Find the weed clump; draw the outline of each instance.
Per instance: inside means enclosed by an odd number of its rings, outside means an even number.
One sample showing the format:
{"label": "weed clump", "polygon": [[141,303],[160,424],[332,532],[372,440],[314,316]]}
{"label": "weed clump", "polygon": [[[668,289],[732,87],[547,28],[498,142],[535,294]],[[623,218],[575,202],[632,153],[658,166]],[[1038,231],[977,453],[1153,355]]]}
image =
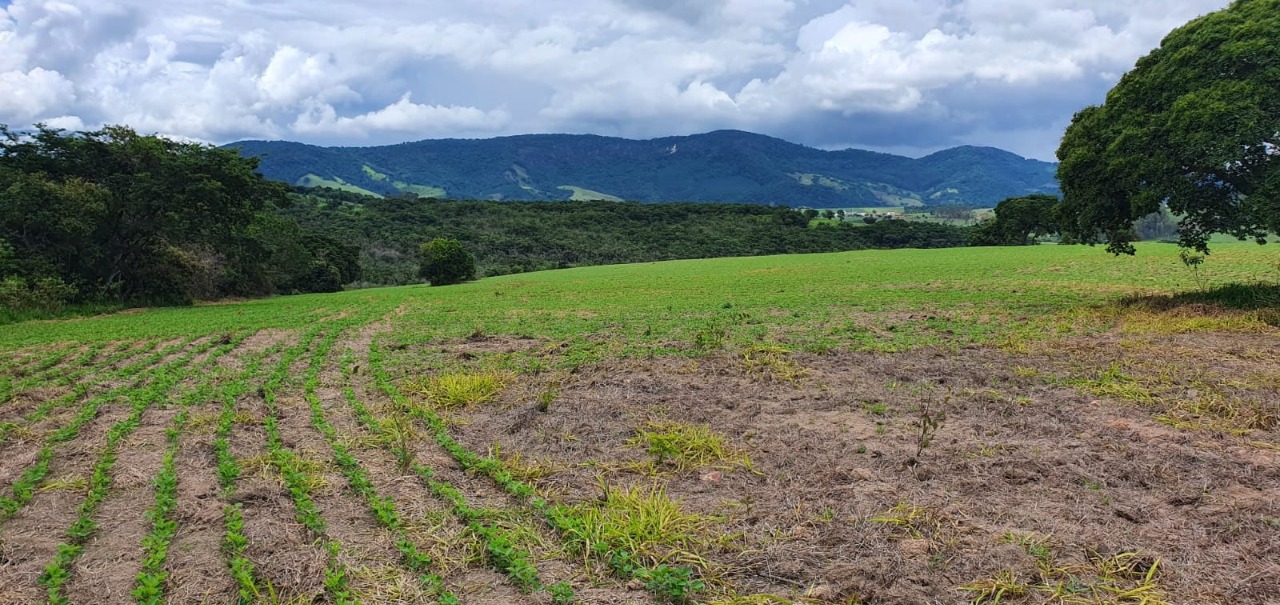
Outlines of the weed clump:
{"label": "weed clump", "polygon": [[1078,603],[1085,605],[1168,605],[1156,582],[1162,561],[1130,552],[1105,555],[1089,550],[1086,564],[1061,564],[1055,560],[1050,537],[1033,534],[1006,533],[1000,541],[1022,546],[1035,562],[1035,580],[1024,580],[1012,571],[1005,570],[992,577],[977,580],[961,586],[960,590],[973,594],[970,604],[975,605],[1000,603],[1003,599],[1034,594],[1045,602]]}
{"label": "weed clump", "polygon": [[431,406],[437,409],[451,410],[492,401],[505,387],[510,378],[507,374],[495,371],[476,373],[456,373],[444,374],[421,380],[411,382],[406,385],[409,390],[423,395]]}
{"label": "weed clump", "polygon": [[807,374],[807,370],[788,357],[790,351],[778,345],[761,344],[748,347],[741,352],[741,363],[748,373],[776,382],[795,382]]}
{"label": "weed clump", "polygon": [[649,423],[637,431],[637,436],[628,441],[629,445],[646,448],[647,453],[655,458],[655,464],[672,466],[681,471],[708,466],[721,466],[726,467],[741,466],[749,469],[752,464],[748,455],[738,452],[727,446],[723,437],[711,431],[708,425],[690,425],[667,421]]}
{"label": "weed clump", "polygon": [[942,528],[942,524],[937,512],[931,509],[906,502],[901,502],[892,508],[877,516],[870,518],[869,522],[884,524],[913,539],[919,539],[938,534]]}
{"label": "weed clump", "polygon": [[611,489],[602,484],[605,493],[595,501],[553,507],[552,512],[568,543],[584,554],[612,552],[625,552],[628,558],[648,568],[667,563],[678,563],[704,567],[707,562],[695,551],[704,541],[704,532],[712,522],[712,518],[683,511],[678,502],[669,498],[663,487],[656,485],[649,487],[634,486],[626,489]]}

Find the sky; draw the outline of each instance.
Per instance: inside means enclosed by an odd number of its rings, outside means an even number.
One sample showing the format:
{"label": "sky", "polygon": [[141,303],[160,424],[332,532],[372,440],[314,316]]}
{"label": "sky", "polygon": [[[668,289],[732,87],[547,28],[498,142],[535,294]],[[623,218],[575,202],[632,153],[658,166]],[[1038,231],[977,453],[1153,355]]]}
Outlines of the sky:
{"label": "sky", "polygon": [[651,138],[730,128],[753,131],[825,149],[861,148],[918,156],[957,145],[993,146],[1051,161],[1062,133],[1078,109],[1102,102],[1108,89],[1168,32],[1196,16],[1226,7],[1228,0],[669,0],[490,0],[395,2],[379,0],[0,0],[0,122],[19,129],[38,122],[74,131],[121,123],[142,131],[219,144],[245,139],[280,139],[327,145],[365,146],[431,138],[473,138],[551,132]]}

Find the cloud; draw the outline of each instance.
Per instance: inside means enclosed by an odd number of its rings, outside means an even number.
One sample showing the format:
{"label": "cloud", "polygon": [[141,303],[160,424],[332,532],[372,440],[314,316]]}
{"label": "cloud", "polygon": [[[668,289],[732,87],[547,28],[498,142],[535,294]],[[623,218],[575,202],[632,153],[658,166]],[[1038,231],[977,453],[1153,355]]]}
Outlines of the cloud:
{"label": "cloud", "polygon": [[481,134],[495,132],[505,126],[510,117],[503,110],[485,111],[472,107],[427,105],[412,103],[410,94],[405,94],[399,101],[377,110],[351,117],[340,117],[331,105],[318,103],[308,108],[292,125],[292,130],[300,134],[309,135],[356,137],[362,138],[374,133],[401,133],[419,136],[447,136],[463,134]]}
{"label": "cloud", "polygon": [[46,108],[70,104],[75,98],[74,85],[60,73],[37,67],[26,72],[16,70],[0,73],[0,91],[7,91],[0,95],[0,115],[13,117],[20,121],[32,121],[43,117]]}
{"label": "cloud", "polygon": [[332,0],[212,3],[202,0],[17,0],[0,9],[0,100],[0,122],[20,126],[41,120],[92,127],[106,123],[220,143],[242,138],[282,138],[325,143],[375,144],[418,138],[565,131],[650,137],[730,127],[758,131],[822,147],[860,146],[920,154],[956,144],[990,144],[1049,159],[1063,127],[1078,108],[1099,101],[1116,79],[1176,25],[1226,5],[1228,0],[1042,0],[804,0],[604,0],[600,2],[485,0],[409,3],[369,0],[357,6]]}

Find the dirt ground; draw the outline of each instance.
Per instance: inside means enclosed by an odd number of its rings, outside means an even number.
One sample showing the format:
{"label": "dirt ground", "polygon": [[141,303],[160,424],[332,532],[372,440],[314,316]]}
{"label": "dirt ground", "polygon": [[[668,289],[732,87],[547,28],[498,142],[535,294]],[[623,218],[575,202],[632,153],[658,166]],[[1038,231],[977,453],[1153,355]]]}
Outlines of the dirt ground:
{"label": "dirt ground", "polygon": [[[539,481],[539,488],[566,502],[584,502],[600,497],[602,483],[614,488],[659,483],[689,511],[716,517],[714,533],[732,540],[711,540],[703,547],[722,581],[741,593],[767,593],[837,603],[959,603],[976,597],[982,581],[1008,574],[1029,586],[1069,577],[1080,596],[1105,583],[1095,564],[1123,553],[1131,576],[1158,566],[1151,579],[1169,602],[1189,604],[1280,604],[1280,451],[1277,428],[1280,339],[1270,333],[1097,339],[1054,343],[1037,352],[1012,354],[989,348],[922,350],[898,354],[847,353],[791,356],[804,375],[791,381],[746,365],[739,356],[615,362],[559,378],[558,397],[544,414],[535,405],[548,384],[531,381],[508,390],[501,404],[472,408],[456,416],[455,436],[474,451],[491,450],[553,464],[559,471]],[[631,441],[646,423],[657,419],[709,427],[750,458],[750,467],[645,470],[646,451]],[[1179,418],[1167,417],[1203,392],[1229,393],[1256,415],[1253,429],[1238,432],[1240,413],[1222,422],[1223,430],[1174,428]],[[1123,375],[1125,385],[1147,385],[1141,397],[1105,396],[1111,375]],[[920,435],[922,413],[938,419],[940,425],[922,448]],[[1030,589],[1022,598],[1009,593],[1000,602],[1054,602]],[[1040,560],[1051,560],[1058,572],[1039,573]]]}
{"label": "dirt ground", "polygon": [[[737,605],[771,602],[751,595],[771,595],[802,603],[902,605],[983,602],[1007,603],[1139,603],[1280,605],[1280,364],[1280,335],[1275,332],[1163,334],[1117,331],[1085,338],[1047,341],[1017,351],[975,346],[890,353],[787,354],[765,350],[623,360],[531,375],[510,374],[498,400],[445,412],[451,436],[473,453],[498,455],[514,469],[540,468],[529,480],[554,503],[589,504],[632,486],[661,489],[705,526],[677,559],[702,559],[709,595]],[[417,575],[400,564],[396,540],[407,539],[431,557],[445,587],[467,604],[552,603],[547,592],[522,592],[490,564],[480,540],[436,493],[432,480],[453,486],[495,526],[511,530],[545,582],[572,585],[579,604],[657,603],[643,584],[618,578],[566,547],[562,536],[488,477],[465,469],[422,428],[406,446],[416,463],[433,469],[430,481],[399,465],[386,439],[364,425],[349,401],[361,401],[375,418],[389,418],[400,405],[377,386],[367,353],[385,323],[350,332],[335,344],[310,393],[341,444],[359,461],[373,490],[395,504],[403,532],[380,525],[339,468],[304,388],[305,356],[293,363],[269,406],[259,373],[233,401],[234,425],[226,445],[242,469],[231,491],[219,488],[214,441],[221,403],[212,393],[254,359],[270,369],[299,334],[263,331],[212,364],[224,372],[193,405],[177,454],[176,533],[166,562],[168,603],[232,603],[237,587],[227,568],[225,512],[238,504],[256,579],[280,598],[328,602],[324,575],[341,565],[365,603],[414,603],[432,599]],[[63,592],[74,602],[130,602],[159,467],[181,392],[197,389],[205,374],[192,373],[120,443],[109,494],[93,515],[101,527],[84,546]],[[42,600],[41,574],[74,521],[107,431],[129,414],[125,401],[106,404],[74,439],[57,447],[48,472],[31,500],[0,521],[0,604]],[[495,360],[533,352],[556,356],[555,343],[483,335],[452,343],[417,345],[404,353],[479,371]],[[635,438],[650,426],[705,426],[728,445],[723,460],[681,468],[668,458],[655,459]],[[289,488],[270,462],[266,426],[269,416],[312,480],[310,495],[326,523],[323,536],[303,526]],[[30,444],[70,420],[70,407],[16,433],[0,450],[0,479],[7,488],[35,463]],[[23,393],[4,416],[17,422],[48,393]],[[342,545],[332,561],[325,541]]]}

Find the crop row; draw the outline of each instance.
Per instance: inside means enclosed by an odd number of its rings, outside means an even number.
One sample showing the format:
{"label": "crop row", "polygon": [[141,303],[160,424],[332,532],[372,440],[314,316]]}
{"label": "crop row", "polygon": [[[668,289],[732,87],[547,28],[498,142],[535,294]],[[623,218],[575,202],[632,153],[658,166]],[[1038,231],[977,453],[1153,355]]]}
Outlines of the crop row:
{"label": "crop row", "polygon": [[175,376],[177,370],[186,366],[197,355],[212,347],[214,343],[210,340],[192,349],[182,356],[136,379],[134,383],[86,400],[70,423],[50,433],[46,438],[33,463],[27,467],[11,486],[9,496],[0,496],[0,521],[4,521],[15,514],[33,498],[37,488],[47,475],[57,446],[75,439],[83,427],[97,417],[100,408],[104,405],[122,398],[136,399],[139,394],[152,388],[160,378]]}
{"label": "crop row", "polygon": [[178,523],[174,516],[178,500],[177,490],[178,482],[176,459],[180,444],[180,437],[189,417],[189,410],[182,410],[175,419],[173,425],[166,433],[167,448],[162,463],[162,467],[155,479],[155,506],[146,514],[151,523],[151,531],[142,539],[143,555],[142,565],[132,595],[139,604],[156,605],[163,603],[164,586],[168,573],[164,570],[170,543],[178,528]]}
{"label": "crop row", "polygon": [[[438,479],[434,470],[426,465],[414,462],[409,446],[412,430],[404,426],[404,418],[379,419],[357,398],[352,388],[348,384],[344,389],[345,398],[352,408],[358,423],[373,434],[380,437],[403,468],[412,468],[433,494],[448,504],[452,512],[470,534],[481,542],[491,567],[507,576],[515,586],[526,592],[545,589],[556,604],[569,603],[575,598],[572,589],[566,582],[548,585],[542,581],[532,560],[532,554],[518,547],[516,538],[508,530],[484,520],[495,517],[494,512],[469,506],[462,492],[449,483]],[[407,417],[409,410],[397,404],[397,413]],[[343,373],[350,379],[350,373],[344,362]],[[441,603],[452,603],[446,598],[441,598]]]}
{"label": "crop row", "polygon": [[[433,571],[433,561],[411,539],[392,499],[379,495],[368,475],[358,460],[340,440],[336,430],[328,421],[316,392],[318,386],[319,370],[336,337],[336,332],[326,339],[319,351],[313,356],[305,378],[304,396],[311,410],[312,424],[323,436],[333,452],[334,460],[347,480],[349,488],[362,499],[377,522],[394,535],[396,547],[406,568],[418,575],[419,582],[427,593],[435,595],[440,603],[447,605],[456,605],[457,597],[444,589],[442,577]],[[349,357],[343,356],[343,376],[348,376]]]}
{"label": "crop row", "polygon": [[14,377],[29,376],[51,368],[72,354],[75,349],[74,345],[64,343],[44,350],[43,355],[33,352],[24,355],[11,357],[0,369],[6,375]]}
{"label": "crop row", "polygon": [[[120,378],[137,377],[129,384],[111,389],[95,398],[101,401],[122,396],[138,386],[146,377],[145,371],[168,357],[177,353],[189,345],[191,340],[187,339],[154,352],[144,358],[111,371],[101,372],[88,381],[77,384],[67,393],[44,401],[23,417],[22,423],[29,426],[44,419],[55,410],[75,403],[87,396],[95,386]],[[4,443],[13,433],[22,427],[18,422],[0,423],[0,444]],[[211,340],[201,345],[201,351],[208,349],[214,344]]]}
{"label": "crop row", "polygon": [[581,553],[594,556],[624,579],[638,579],[660,599],[676,603],[688,603],[707,586],[697,576],[696,570],[688,566],[659,563],[655,565],[628,548],[626,544],[583,530],[591,522],[576,508],[552,504],[539,496],[533,487],[515,478],[496,457],[476,455],[453,439],[444,420],[428,406],[414,406],[392,381],[383,363],[381,354],[376,340],[369,345],[368,361],[376,386],[401,409],[409,410],[424,423],[439,446],[449,453],[463,469],[485,475],[497,485],[536,512],[561,535],[568,547]]}
{"label": "crop row", "polygon": [[[33,388],[54,385],[73,385],[86,375],[98,373],[101,369],[137,353],[141,348],[135,348],[138,342],[123,341],[116,344],[100,360],[98,357],[106,346],[105,342],[96,343],[87,347],[81,354],[67,364],[48,367],[40,371],[11,382],[0,389],[0,405],[9,402],[18,394],[28,391]],[[152,341],[142,341],[143,348],[148,348],[156,344]],[[70,355],[62,354],[58,361]]]}
{"label": "crop row", "polygon": [[[128,397],[131,403],[131,414],[108,429],[106,444],[93,468],[86,497],[79,506],[77,518],[65,533],[66,541],[58,546],[54,560],[47,566],[39,581],[47,590],[49,604],[61,605],[69,602],[61,589],[71,575],[71,566],[83,551],[84,545],[99,527],[93,518],[98,508],[108,495],[112,481],[111,471],[117,460],[117,448],[120,442],[134,432],[140,424],[143,416],[149,409],[165,400],[168,393],[184,379],[184,372],[178,371],[204,350],[197,347],[172,364],[159,369],[151,382]],[[215,348],[197,370],[203,369],[237,346],[240,339],[233,339]],[[206,342],[207,347],[215,342],[211,339]]]}
{"label": "crop row", "polygon": [[[311,344],[319,331],[318,327],[307,332],[298,343],[288,347],[281,343],[268,349],[263,355],[252,360],[246,365],[243,379],[226,384],[221,394],[222,406],[214,441],[218,477],[224,500],[230,500],[242,471],[240,463],[230,450],[230,438],[236,419],[236,406],[238,398],[249,390],[248,378],[257,374],[265,357],[280,353],[280,358],[272,372],[259,388],[259,393],[274,405],[275,391],[286,379],[291,365]],[[224,506],[224,540],[231,574],[237,585],[238,603],[251,603],[269,592],[257,578],[255,566],[247,554],[248,538],[244,533],[244,520],[242,507],[238,503]],[[275,417],[269,417],[264,421],[274,427]],[[272,441],[279,447],[278,433]]]}
{"label": "crop row", "polygon": [[[311,486],[315,482],[295,451],[284,447],[279,430],[279,412],[277,404],[277,389],[283,381],[289,368],[312,343],[319,333],[319,329],[313,329],[304,340],[305,345],[293,348],[282,358],[276,372],[262,389],[267,415],[263,423],[267,434],[267,452],[272,464],[280,474],[293,501],[298,520],[322,545],[328,553],[328,564],[325,572],[324,585],[330,599],[339,605],[352,605],[359,602],[350,591],[348,573],[339,558],[342,547],[339,542],[329,537],[326,524],[311,495]],[[338,328],[330,327],[329,337],[323,340],[312,354],[313,358],[325,348],[325,343],[331,343]]]}

